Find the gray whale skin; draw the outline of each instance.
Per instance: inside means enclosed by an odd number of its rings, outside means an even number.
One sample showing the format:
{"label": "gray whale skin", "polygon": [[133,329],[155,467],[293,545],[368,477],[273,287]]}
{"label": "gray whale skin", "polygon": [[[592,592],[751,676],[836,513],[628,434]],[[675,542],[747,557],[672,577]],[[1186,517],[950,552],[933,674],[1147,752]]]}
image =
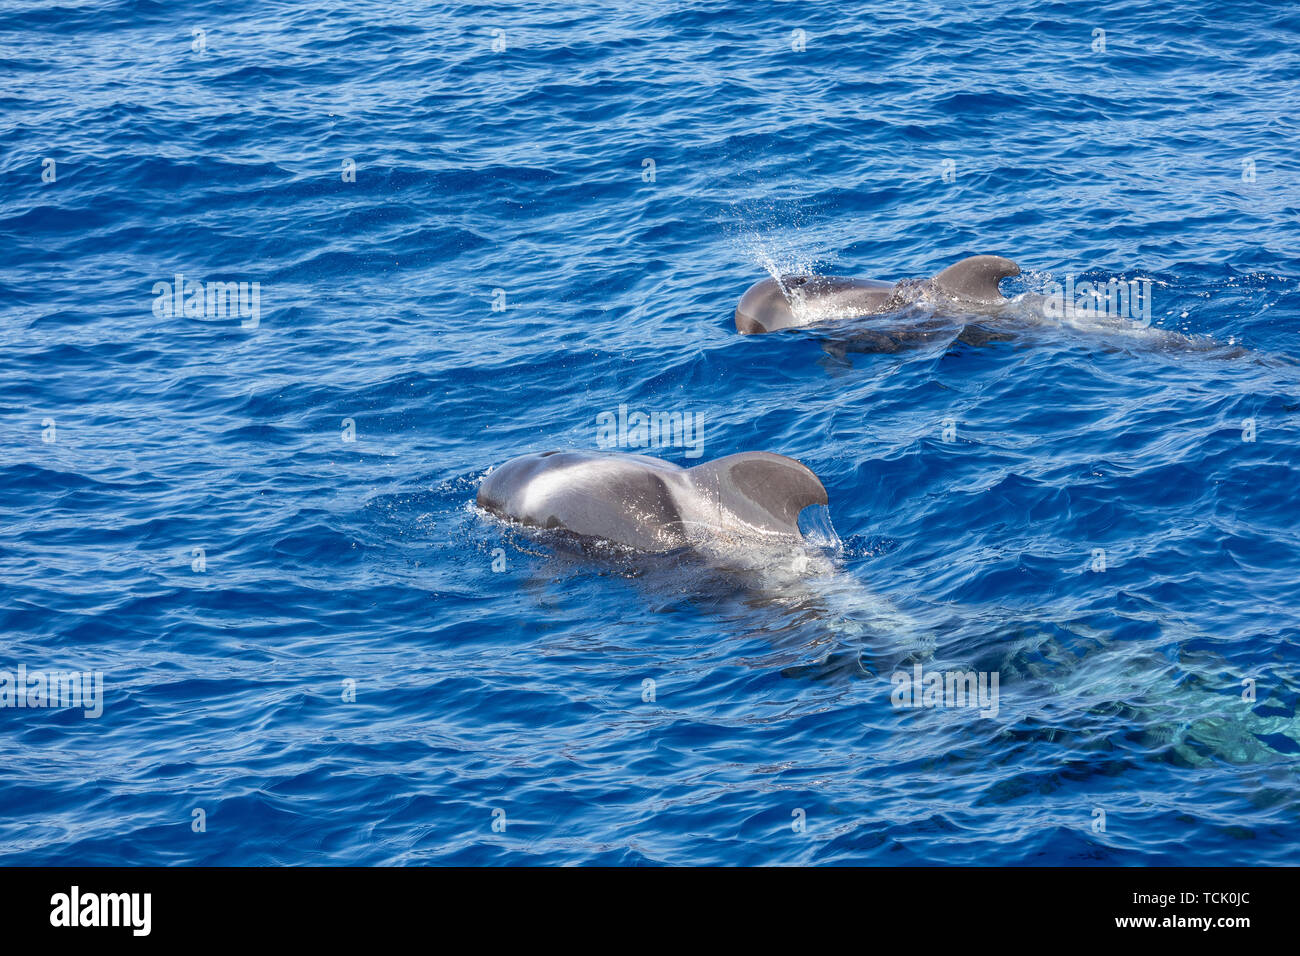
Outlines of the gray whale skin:
{"label": "gray whale skin", "polygon": [[[899,307],[906,300],[902,294],[904,284],[874,279],[789,275],[777,279],[769,278],[756,283],[745,292],[735,311],[735,326],[743,334],[755,334],[814,324],[827,314],[842,318],[887,312]],[[921,284],[959,302],[988,307],[1009,301],[998,290],[1000,279],[1020,274],[1020,267],[1010,259],[993,255],[978,255],[962,259]]]}
{"label": "gray whale skin", "polygon": [[612,452],[553,451],[513,458],[490,472],[480,484],[476,504],[492,514],[536,528],[561,529],[583,537],[603,539],[643,551],[662,552],[700,545],[728,535],[785,543],[801,541],[797,517],[806,506],[829,503],[825,488],[811,470],[793,459],[767,452],[738,453],[688,468],[648,456]]}

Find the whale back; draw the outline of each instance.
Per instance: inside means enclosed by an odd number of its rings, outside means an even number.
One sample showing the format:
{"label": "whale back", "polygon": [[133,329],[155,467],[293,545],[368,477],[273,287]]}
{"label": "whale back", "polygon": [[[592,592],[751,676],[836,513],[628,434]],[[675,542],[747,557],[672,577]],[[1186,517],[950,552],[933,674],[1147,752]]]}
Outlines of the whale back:
{"label": "whale back", "polygon": [[811,471],[793,459],[765,452],[742,453],[687,468],[646,456],[619,453],[570,451],[526,455],[507,462],[491,472],[481,483],[476,502],[486,511],[531,527],[562,530],[585,537],[605,539],[643,551],[660,552],[706,543],[722,535],[751,534],[800,538],[797,518],[803,507],[829,502],[824,487]]}
{"label": "whale back", "polygon": [[999,280],[1020,274],[1019,266],[1008,258],[992,255],[978,255],[965,258],[947,267],[931,279],[894,283],[880,280],[825,276],[786,275],[757,282],[744,293],[735,311],[735,326],[743,334],[754,334],[810,325],[825,321],[877,314],[897,307],[908,299],[909,290],[933,288],[949,298],[973,305],[997,305],[1007,301],[999,289]]}

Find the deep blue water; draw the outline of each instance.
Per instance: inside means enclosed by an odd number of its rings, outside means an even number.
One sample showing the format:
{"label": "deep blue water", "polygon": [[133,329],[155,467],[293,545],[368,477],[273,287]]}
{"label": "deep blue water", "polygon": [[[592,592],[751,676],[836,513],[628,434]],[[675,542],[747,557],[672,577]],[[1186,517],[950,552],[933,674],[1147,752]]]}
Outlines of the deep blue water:
{"label": "deep blue water", "polygon": [[[1000,3],[288,3],[0,3],[0,669],[103,671],[103,711],[0,708],[0,859],[9,864],[725,863],[1233,864],[1294,862],[1300,843],[1300,587],[1300,120],[1300,18],[1293,4]],[[619,408],[701,414],[704,460],[753,449],[798,457],[825,483],[834,532],[815,573],[735,575],[690,560],[582,555],[507,527],[471,506],[487,469],[528,451],[595,447],[597,415]],[[1013,295],[1067,276],[1150,281],[1156,333],[1011,319],[987,342],[938,334],[889,352],[859,350],[821,329],[742,338],[731,323],[737,297],[769,269],[916,278],[983,251],[1019,261]],[[917,665],[998,674],[999,713],[892,707],[891,674]],[[155,283],[188,279],[258,282],[258,322],[155,312]],[[689,466],[682,447],[650,452]]]}

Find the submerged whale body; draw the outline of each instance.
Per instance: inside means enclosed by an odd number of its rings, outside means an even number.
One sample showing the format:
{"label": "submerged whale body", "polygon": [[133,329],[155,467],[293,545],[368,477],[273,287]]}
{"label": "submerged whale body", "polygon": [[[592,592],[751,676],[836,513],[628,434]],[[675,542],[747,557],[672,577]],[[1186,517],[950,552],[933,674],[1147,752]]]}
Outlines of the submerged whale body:
{"label": "submerged whale body", "polygon": [[985,307],[1007,303],[998,286],[1001,279],[1018,275],[1021,269],[1011,260],[1000,256],[979,255],[960,260],[929,280],[892,282],[882,280],[793,275],[765,279],[751,286],[741,298],[735,313],[736,329],[743,334],[755,334],[811,325],[823,321],[884,313],[900,308],[922,291],[931,290],[963,304]]}
{"label": "submerged whale body", "polygon": [[559,529],[587,538],[602,539],[642,551],[663,552],[697,546],[728,537],[782,544],[802,541],[797,520],[804,507],[828,504],[827,492],[812,471],[794,459],[766,452],[739,453],[688,468],[648,456],[609,452],[553,451],[514,458],[489,473],[480,486],[476,503],[489,513],[539,529]]}

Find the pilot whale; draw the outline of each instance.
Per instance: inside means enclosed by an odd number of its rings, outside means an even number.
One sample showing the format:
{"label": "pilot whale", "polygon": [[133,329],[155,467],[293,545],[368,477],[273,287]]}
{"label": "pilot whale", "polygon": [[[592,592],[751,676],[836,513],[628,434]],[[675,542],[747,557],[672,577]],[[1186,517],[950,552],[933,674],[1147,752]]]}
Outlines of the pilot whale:
{"label": "pilot whale", "polygon": [[999,291],[999,280],[1020,274],[1020,267],[1010,259],[994,255],[977,255],[960,260],[928,280],[903,280],[898,282],[870,279],[793,275],[765,279],[751,286],[742,297],[735,312],[735,326],[743,334],[753,334],[809,325],[829,319],[848,318],[894,311],[930,290],[960,303],[985,309],[1009,302]]}
{"label": "pilot whale", "polygon": [[648,456],[613,452],[553,451],[513,458],[490,472],[480,484],[476,503],[489,513],[540,529],[560,529],[585,538],[602,539],[645,552],[664,552],[710,544],[722,537],[776,545],[801,543],[797,517],[806,506],[829,504],[826,490],[812,471],[794,459],[767,452],[744,452],[686,468]]}

